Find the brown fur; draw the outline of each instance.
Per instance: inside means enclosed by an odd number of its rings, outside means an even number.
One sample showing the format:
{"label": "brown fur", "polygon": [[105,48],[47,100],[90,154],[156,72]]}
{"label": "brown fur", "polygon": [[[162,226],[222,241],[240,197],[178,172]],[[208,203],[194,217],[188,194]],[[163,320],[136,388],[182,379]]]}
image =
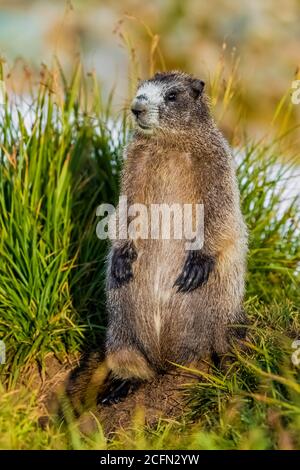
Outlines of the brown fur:
{"label": "brown fur", "polygon": [[127,349],[123,349],[115,352],[110,353],[107,358],[107,364],[108,368],[112,371],[115,376],[125,378],[123,379],[128,379],[132,377],[138,377],[144,380],[149,380],[154,377],[154,373],[148,365],[146,360],[138,351],[134,350]]}
{"label": "brown fur", "polygon": [[[113,243],[108,265],[107,290],[109,316],[109,326],[106,345],[107,363],[115,375],[122,378],[137,377],[145,380],[153,377],[153,372],[165,371],[171,367],[171,363],[187,364],[198,361],[214,353],[223,354],[227,352],[235,332],[233,325],[245,322],[242,306],[244,290],[245,262],[247,247],[247,234],[240,208],[239,193],[230,149],[210,115],[207,99],[203,93],[195,103],[190,97],[185,104],[186,110],[182,112],[182,123],[176,116],[165,120],[164,126],[152,135],[146,135],[137,130],[126,150],[127,159],[123,169],[121,194],[128,196],[128,204],[137,203],[203,203],[205,216],[204,245],[201,252],[214,257],[216,263],[207,283],[188,293],[177,292],[173,285],[182,270],[186,257],[183,240],[139,240],[132,242],[138,258],[132,263],[133,280],[116,288],[111,281],[111,260],[115,249],[124,246],[129,242],[122,239]],[[188,88],[191,78],[184,74],[174,74],[174,80]],[[159,321],[160,332],[156,328]]]}

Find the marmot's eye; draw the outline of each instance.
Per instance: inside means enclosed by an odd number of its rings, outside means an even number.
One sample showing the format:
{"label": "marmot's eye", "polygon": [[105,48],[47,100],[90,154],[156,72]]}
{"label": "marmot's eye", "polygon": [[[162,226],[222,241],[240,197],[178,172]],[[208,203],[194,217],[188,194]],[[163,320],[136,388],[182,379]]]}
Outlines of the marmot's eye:
{"label": "marmot's eye", "polygon": [[177,93],[175,92],[170,92],[166,97],[166,98],[168,101],[172,101],[172,102],[176,101],[177,95]]}

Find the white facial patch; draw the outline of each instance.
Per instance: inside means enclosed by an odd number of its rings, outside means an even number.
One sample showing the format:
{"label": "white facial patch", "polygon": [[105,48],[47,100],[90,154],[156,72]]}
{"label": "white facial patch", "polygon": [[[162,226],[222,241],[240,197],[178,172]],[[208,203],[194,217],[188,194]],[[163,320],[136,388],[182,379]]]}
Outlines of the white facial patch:
{"label": "white facial patch", "polygon": [[163,102],[164,88],[161,84],[154,83],[152,82],[147,82],[149,83],[145,83],[138,89],[137,96],[137,97],[142,96],[144,96],[146,101],[148,102],[150,106],[157,106]]}
{"label": "white facial patch", "polygon": [[164,94],[165,90],[163,85],[158,83],[149,82],[145,82],[137,91],[136,97],[133,102],[133,106],[136,106],[138,110],[140,108],[142,111],[141,115],[137,118],[137,123],[140,129],[145,133],[151,134],[153,131],[153,129],[159,126],[159,106],[164,100]]}

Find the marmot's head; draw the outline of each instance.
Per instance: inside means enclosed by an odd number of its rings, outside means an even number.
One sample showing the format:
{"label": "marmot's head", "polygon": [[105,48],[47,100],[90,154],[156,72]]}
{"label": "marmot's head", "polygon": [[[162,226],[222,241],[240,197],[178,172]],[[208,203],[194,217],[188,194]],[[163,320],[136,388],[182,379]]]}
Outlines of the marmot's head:
{"label": "marmot's head", "polygon": [[135,118],[136,123],[140,131],[151,134],[156,130],[167,131],[173,131],[186,130],[197,127],[203,118],[208,117],[208,109],[206,101],[203,95],[204,82],[187,74],[179,72],[167,72],[165,73],[157,73],[153,78],[143,81],[139,86],[135,97],[132,103],[131,110]]}

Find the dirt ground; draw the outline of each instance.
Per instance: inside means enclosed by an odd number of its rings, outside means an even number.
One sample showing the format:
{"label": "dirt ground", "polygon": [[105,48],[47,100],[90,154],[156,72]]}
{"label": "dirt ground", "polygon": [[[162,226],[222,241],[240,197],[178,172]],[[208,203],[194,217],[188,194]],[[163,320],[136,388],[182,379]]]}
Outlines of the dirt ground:
{"label": "dirt ground", "polygon": [[197,376],[188,371],[175,369],[168,373],[157,377],[150,383],[143,383],[135,391],[130,393],[125,399],[116,404],[108,405],[102,405],[100,400],[106,385],[108,371],[102,354],[98,352],[91,352],[82,357],[80,361],[75,358],[62,365],[54,356],[49,356],[46,361],[46,373],[43,380],[37,377],[30,385],[36,389],[40,388],[39,402],[40,414],[40,425],[45,428],[54,419],[76,419],[82,432],[89,435],[98,430],[97,420],[99,421],[107,437],[117,429],[121,428],[125,429],[133,424],[134,419],[138,412],[143,415],[144,423],[153,427],[161,418],[175,420],[187,411],[186,396],[182,386],[195,382]]}

